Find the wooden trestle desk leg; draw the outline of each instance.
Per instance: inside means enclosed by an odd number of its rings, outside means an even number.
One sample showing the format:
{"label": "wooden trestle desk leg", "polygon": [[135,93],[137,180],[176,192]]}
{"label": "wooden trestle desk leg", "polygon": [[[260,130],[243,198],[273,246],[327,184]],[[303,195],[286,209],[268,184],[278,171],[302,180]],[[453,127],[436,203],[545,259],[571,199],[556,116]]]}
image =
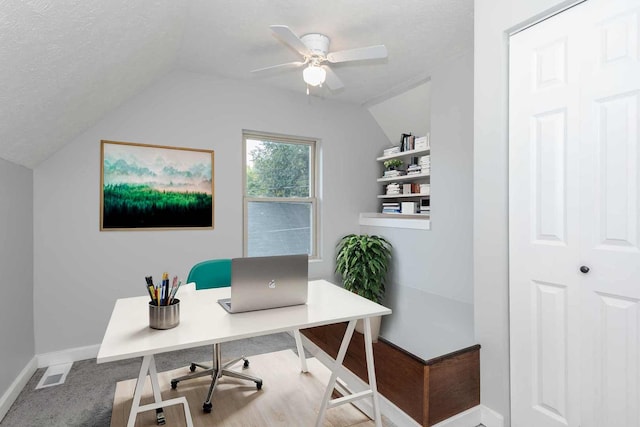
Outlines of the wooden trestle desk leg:
{"label": "wooden trestle desk leg", "polygon": [[365,349],[369,383],[369,389],[331,400],[330,398],[333,391],[342,366],[343,361],[354,331],[356,320],[351,320],[348,325],[346,330],[332,369],[332,373],[321,404],[316,422],[316,427],[320,427],[323,425],[326,409],[330,408],[371,396],[374,413],[374,419],[376,427],[382,427],[374,364],[373,349],[369,318],[364,318],[365,344]]}
{"label": "wooden trestle desk leg", "polygon": [[[184,408],[184,413],[187,427],[193,427],[193,424],[189,407],[186,399],[184,396],[162,401],[155,362],[154,355],[146,355],[143,359],[135,389],[131,408],[128,420],[127,427],[134,427],[137,414],[143,412],[155,409],[156,413],[157,423],[161,425],[165,423],[164,414],[162,410],[163,406],[170,406],[178,404],[182,404]],[[144,389],[147,374],[149,374],[154,398],[154,403],[140,406],[141,395]]]}

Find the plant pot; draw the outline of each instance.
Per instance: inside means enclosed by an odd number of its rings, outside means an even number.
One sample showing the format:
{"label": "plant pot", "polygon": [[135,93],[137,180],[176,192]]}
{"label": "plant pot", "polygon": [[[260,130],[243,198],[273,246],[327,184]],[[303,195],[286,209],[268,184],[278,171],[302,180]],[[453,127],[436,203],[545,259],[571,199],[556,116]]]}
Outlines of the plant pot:
{"label": "plant pot", "polygon": [[[378,340],[379,333],[381,321],[382,316],[374,316],[370,318],[372,342],[377,342]],[[364,334],[364,319],[359,319],[356,323],[355,330],[360,333]]]}

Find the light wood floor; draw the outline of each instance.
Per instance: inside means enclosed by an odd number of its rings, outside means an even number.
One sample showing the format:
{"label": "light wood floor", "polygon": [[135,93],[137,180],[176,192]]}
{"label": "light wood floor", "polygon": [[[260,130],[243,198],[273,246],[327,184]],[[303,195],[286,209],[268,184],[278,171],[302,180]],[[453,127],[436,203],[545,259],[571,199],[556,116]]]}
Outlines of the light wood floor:
{"label": "light wood floor", "polygon": [[[219,383],[212,399],[213,409],[209,415],[202,411],[202,405],[211,380],[209,376],[181,382],[176,390],[170,389],[170,379],[188,372],[187,367],[158,374],[163,400],[178,396],[186,396],[193,417],[194,427],[203,426],[238,427],[285,426],[314,426],[324,390],[330,375],[329,370],[314,358],[308,359],[309,373],[300,373],[298,357],[290,350],[249,357],[251,365],[245,372],[263,378],[263,390],[257,391],[255,384],[225,377]],[[375,423],[349,403],[327,410],[324,425],[328,427],[373,427]],[[117,382],[114,400],[111,427],[125,427],[127,421],[136,379]],[[165,408],[166,426],[185,426],[182,404]],[[136,427],[156,427],[154,410],[137,415]],[[142,404],[153,401],[148,377]],[[383,416],[383,425],[390,425]],[[240,364],[234,369],[242,369]]]}

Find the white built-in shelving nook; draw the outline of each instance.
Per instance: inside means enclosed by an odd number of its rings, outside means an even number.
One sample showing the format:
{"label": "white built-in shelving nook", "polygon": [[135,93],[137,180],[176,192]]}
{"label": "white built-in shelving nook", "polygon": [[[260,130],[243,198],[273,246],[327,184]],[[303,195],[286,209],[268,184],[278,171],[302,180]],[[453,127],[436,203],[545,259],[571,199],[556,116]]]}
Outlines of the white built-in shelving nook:
{"label": "white built-in shelving nook", "polygon": [[[429,135],[411,139],[412,146],[420,147],[399,151],[391,149],[384,152],[382,156],[376,159],[381,165],[381,176],[376,180],[380,185],[380,192],[377,197],[380,201],[378,213],[362,213],[360,217],[360,225],[367,225],[403,228],[422,229],[426,230],[430,229],[430,150]],[[402,172],[387,172],[384,166],[385,162],[393,159],[399,159],[404,164],[399,168]],[[419,142],[414,145],[414,140]]]}

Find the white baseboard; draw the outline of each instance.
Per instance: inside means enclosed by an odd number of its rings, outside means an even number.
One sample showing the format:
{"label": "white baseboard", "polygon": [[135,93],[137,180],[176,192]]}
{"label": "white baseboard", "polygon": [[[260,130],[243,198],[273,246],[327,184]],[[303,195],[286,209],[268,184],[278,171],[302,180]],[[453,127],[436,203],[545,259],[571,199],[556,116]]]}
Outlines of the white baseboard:
{"label": "white baseboard", "polygon": [[37,369],[66,363],[70,363],[96,357],[99,349],[99,345],[92,346],[80,347],[54,352],[46,353],[34,356],[20,373],[3,395],[0,398],[0,422],[2,420],[25,386]]}
{"label": "white baseboard", "polygon": [[478,405],[432,426],[433,427],[475,427],[481,424],[487,427],[504,427],[504,420],[502,415],[483,405]]}
{"label": "white baseboard", "polygon": [[481,422],[481,406],[479,405],[465,411],[455,415],[432,426],[433,427],[474,427],[478,426]]}
{"label": "white baseboard", "polygon": [[37,367],[42,368],[54,365],[69,363],[94,358],[97,356],[100,345],[94,345],[90,346],[80,347],[37,355]]}
{"label": "white baseboard", "polygon": [[37,369],[37,360],[35,355],[22,370],[6,391],[0,398],[0,422],[3,419],[20,393],[26,385]]}
{"label": "white baseboard", "polygon": [[504,427],[504,418],[502,415],[486,406],[481,405],[481,416],[482,424],[487,427]]}

